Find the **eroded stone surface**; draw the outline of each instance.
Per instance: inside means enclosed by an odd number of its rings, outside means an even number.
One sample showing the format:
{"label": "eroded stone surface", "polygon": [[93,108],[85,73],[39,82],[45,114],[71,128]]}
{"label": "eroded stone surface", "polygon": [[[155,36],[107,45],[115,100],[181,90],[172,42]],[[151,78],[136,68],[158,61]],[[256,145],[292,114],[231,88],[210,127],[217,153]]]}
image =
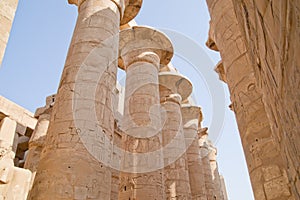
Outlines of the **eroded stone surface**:
{"label": "eroded stone surface", "polygon": [[263,95],[263,100],[272,130],[274,139],[278,141],[280,145],[280,151],[288,167],[287,174],[295,199],[300,199],[300,189],[299,185],[300,181],[300,141],[299,135],[300,119],[299,115],[300,105],[299,74],[300,56],[299,58],[300,32],[300,27],[299,23],[300,15],[300,4],[299,0],[285,0],[271,1],[265,0],[259,1],[255,0],[249,1],[242,0],[234,3],[235,10],[240,29],[244,35],[247,49],[250,55],[250,61],[253,65],[253,68],[258,87],[261,88]]}
{"label": "eroded stone surface", "polygon": [[[53,199],[96,200],[101,199],[123,200],[146,199],[179,199],[207,200],[224,199],[225,186],[221,184],[215,157],[215,150],[209,157],[209,149],[214,149],[208,141],[204,153],[198,143],[198,131],[203,116],[197,107],[195,112],[191,110],[182,116],[181,101],[187,102],[192,92],[192,84],[169,63],[173,55],[173,48],[171,42],[163,33],[148,27],[138,27],[134,21],[129,22],[139,11],[142,1],[116,0],[69,0],[69,3],[77,5],[79,14],[57,94],[47,97],[45,107],[37,109],[35,115],[0,96],[0,148],[2,149],[0,157],[0,198],[21,200],[26,199],[42,200]],[[126,89],[116,84],[116,76],[119,54],[119,67],[126,70]],[[159,156],[149,159],[137,160],[133,157],[123,157],[129,153],[144,154],[159,151]],[[278,178],[274,173],[266,173],[269,181]],[[269,183],[264,188],[273,188],[273,184]],[[206,161],[200,158],[206,153]],[[27,170],[21,168],[24,162]],[[26,197],[32,185],[30,196]],[[121,149],[128,153],[123,155]],[[119,42],[119,30],[123,30],[120,35]],[[109,143],[103,138],[109,138]],[[77,124],[85,126],[79,128]],[[98,133],[100,127],[102,135]],[[142,133],[147,135],[144,139]],[[173,146],[167,146],[173,142]]]}
{"label": "eroded stone surface", "polygon": [[[158,72],[160,63],[165,60],[164,55],[158,55],[156,51],[152,47],[152,43],[144,43],[150,40],[151,33],[155,31],[149,28],[135,27],[135,29],[126,29],[121,32],[120,37],[120,41],[128,41],[125,43],[120,42],[120,55],[126,70],[126,83],[125,90],[124,113],[122,128],[127,136],[124,142],[125,150],[134,153],[146,153],[162,147],[162,140],[159,128],[161,127],[161,114],[158,108],[159,103]],[[130,199],[164,199],[163,182],[163,177],[162,170],[158,168],[153,170],[148,171],[147,167],[152,165],[155,160],[147,160],[142,164],[138,157],[133,156],[129,162],[141,164],[132,167],[130,171],[125,168],[130,167],[125,162],[122,166],[127,173],[121,173],[121,187],[119,193],[119,199],[125,200]],[[141,30],[144,34],[143,38],[133,36],[141,34]],[[143,174],[143,169],[139,172],[138,168],[145,168]],[[158,155],[162,158],[162,154]],[[137,47],[142,44],[143,46]]]}
{"label": "eroded stone surface", "polygon": [[0,67],[2,62],[4,56],[5,50],[9,37],[13,22],[14,18],[18,3],[18,0],[2,0],[0,3],[0,25],[1,23],[0,30]]}
{"label": "eroded stone surface", "polygon": [[14,161],[15,153],[13,150],[13,145],[15,138],[15,133],[17,125],[17,122],[7,117],[1,121],[0,126],[0,147],[1,151],[0,156],[0,198],[4,199],[8,199],[25,200],[29,191],[31,176],[31,172],[28,170],[22,169],[14,166]]}
{"label": "eroded stone surface", "polygon": [[184,136],[185,134],[186,145],[189,145],[186,153],[187,155],[188,168],[189,176],[191,191],[192,199],[196,200],[199,199],[207,199],[206,192],[205,183],[203,173],[203,165],[201,162],[199,145],[198,144],[198,130],[201,126],[202,116],[201,108],[199,107],[189,105],[185,105],[181,107],[183,126]]}
{"label": "eroded stone surface", "polygon": [[[112,100],[115,94],[117,65],[117,55],[119,43],[119,39],[118,35],[120,22],[123,15],[124,1],[116,2],[108,0],[86,0],[78,4],[79,12],[76,26],[67,57],[49,126],[44,148],[41,157],[36,176],[29,199],[111,199],[112,172],[108,165],[108,156],[112,154],[112,147],[110,143],[103,143],[102,137],[97,137],[97,131],[102,131],[110,142],[113,138],[115,121],[113,115],[113,104]],[[74,108],[74,101],[77,108]],[[79,128],[78,125],[84,125]],[[95,115],[95,119],[91,117]]]}
{"label": "eroded stone surface", "polygon": [[[299,193],[295,182],[300,178],[296,169],[299,164],[295,147],[298,140],[296,132],[292,133],[299,124],[299,118],[291,117],[297,115],[297,101],[295,97],[296,93],[290,92],[290,97],[284,96],[280,91],[285,91],[285,86],[292,92],[294,84],[290,87],[289,81],[283,82],[283,80],[292,80],[285,77],[286,70],[279,71],[289,64],[293,67],[288,67],[294,75],[300,72],[294,66],[299,61],[286,58],[283,65],[279,55],[294,55],[297,50],[294,46],[287,51],[279,51],[279,35],[281,31],[287,37],[295,37],[298,27],[294,24],[288,24],[295,29],[288,35],[284,28],[278,29],[286,26],[284,22],[277,19],[295,19],[297,6],[288,10],[279,0],[274,3],[270,1],[227,1],[207,0],[211,17],[208,47],[216,50],[213,45],[216,45],[222,57],[222,65],[218,65],[217,70],[222,80],[227,82],[231,95],[232,103],[231,107],[235,112],[249,171],[255,198],[260,199],[299,199]],[[295,13],[294,17],[290,18],[285,16],[279,17],[282,13]],[[286,181],[285,174],[292,171],[297,173],[290,174],[290,182]],[[285,135],[285,130],[290,130],[289,136]],[[282,138],[289,138],[293,136],[294,140],[285,140]],[[291,38],[283,43],[292,41]],[[275,188],[282,188],[279,192]],[[290,121],[294,122],[291,128]],[[278,104],[279,96],[282,97]],[[294,3],[286,2],[286,5]],[[294,45],[295,41],[290,43]],[[294,91],[298,91],[295,87]]]}
{"label": "eroded stone surface", "polygon": [[[164,182],[166,197],[166,199],[192,199],[191,189],[190,185],[188,165],[188,158],[186,152],[185,136],[184,135],[182,122],[181,103],[181,98],[179,94],[168,95],[165,99],[166,100],[161,102],[162,107],[166,110],[166,120],[162,130],[163,142],[163,146],[167,145],[171,142],[175,141],[177,145],[171,149],[166,149],[163,151],[164,155],[164,161],[165,165],[164,172]],[[184,154],[178,155],[175,152],[181,149],[183,149]],[[164,92],[161,94],[165,94]]]}
{"label": "eroded stone surface", "polygon": [[37,121],[38,120],[34,118],[34,114],[25,109],[18,105],[1,96],[0,97],[0,119],[2,119],[2,117],[8,116],[24,127],[28,127],[33,130],[35,128]]}

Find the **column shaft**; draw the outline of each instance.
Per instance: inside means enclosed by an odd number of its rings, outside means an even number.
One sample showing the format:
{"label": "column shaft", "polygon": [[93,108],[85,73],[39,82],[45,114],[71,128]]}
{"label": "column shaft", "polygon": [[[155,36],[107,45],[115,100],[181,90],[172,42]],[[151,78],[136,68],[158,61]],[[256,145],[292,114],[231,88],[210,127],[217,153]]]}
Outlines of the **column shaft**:
{"label": "column shaft", "polygon": [[214,185],[214,194],[216,197],[216,199],[224,200],[224,196],[221,187],[221,181],[218,167],[217,160],[217,150],[211,143],[210,146],[210,150],[209,155],[211,170],[213,183]]}
{"label": "column shaft", "polygon": [[[164,171],[164,183],[165,187],[166,199],[175,199],[179,200],[188,199],[192,199],[188,169],[188,162],[187,160],[185,140],[183,132],[182,121],[181,108],[180,106],[181,100],[166,97],[166,101],[160,103],[162,107],[165,111],[165,121],[163,125],[162,133],[163,137],[163,149],[165,166]],[[177,145],[172,148],[174,149],[166,148],[166,147],[170,142],[174,143],[174,139]],[[178,155],[177,152],[180,152],[182,150],[183,153]],[[181,95],[176,94],[177,97]],[[165,99],[162,96],[161,99]]]}
{"label": "column shaft", "polygon": [[[273,137],[277,139],[280,145],[280,152],[286,164],[289,183],[295,199],[300,199],[300,136],[299,132],[300,126],[300,92],[299,88],[300,80],[300,72],[299,68],[300,64],[299,50],[300,42],[299,38],[300,32],[299,20],[300,18],[300,0],[279,0],[275,1],[263,0],[259,1],[255,0],[240,0],[233,2],[238,23],[242,33],[245,39],[250,57],[250,62],[253,63],[253,68],[255,72],[255,76],[258,87],[262,90],[263,100],[272,131]],[[273,188],[269,188],[271,197]]]}
{"label": "column shaft", "polygon": [[[245,41],[245,36],[241,33],[237,19],[234,11],[233,2],[230,0],[219,1],[211,0],[206,0],[211,14],[211,36],[220,52],[222,59],[227,82],[230,92],[233,105],[233,109],[236,115],[238,126],[253,189],[254,195],[256,199],[290,199],[292,195],[290,189],[287,177],[287,170],[285,162],[280,153],[280,147],[278,142],[272,133],[266,110],[263,103],[262,94],[257,85],[252,64],[249,59],[249,53]],[[281,188],[280,190],[275,188]]]}
{"label": "column shaft", "polygon": [[16,10],[17,10],[18,2],[18,0],[3,0],[1,1],[0,2],[0,21],[1,25],[0,30],[0,66],[1,66],[7,44],[12,26]]}
{"label": "column shaft", "polygon": [[201,111],[199,107],[194,107],[191,106],[187,107],[182,107],[183,126],[184,136],[185,134],[186,145],[189,145],[187,152],[188,168],[190,184],[192,197],[193,200],[202,200],[207,199],[206,195],[205,180],[204,182],[205,177],[203,175],[203,166],[201,162],[199,145],[198,142],[198,124],[200,124],[199,119],[200,121]]}
{"label": "column shaft", "polygon": [[201,162],[203,169],[203,174],[205,183],[206,193],[207,200],[214,200],[213,195],[214,197],[214,191],[212,177],[211,171],[210,164],[208,156],[208,151],[209,151],[207,146],[200,146],[200,155],[202,159],[200,160],[203,162]]}
{"label": "column shaft", "polygon": [[[159,104],[158,74],[158,70],[160,59],[155,53],[148,52],[144,52],[131,57],[129,60],[134,60],[126,69],[125,103],[124,108],[124,121],[123,126],[124,130],[127,135],[124,139],[125,150],[133,153],[137,153],[141,154],[157,150],[162,146],[160,132],[155,132],[160,126],[160,109],[152,109]],[[119,200],[138,199],[164,199],[163,194],[162,171],[158,169],[154,171],[142,173],[134,173],[134,166],[133,169],[133,173],[128,173],[122,172],[121,177],[121,189],[119,195]],[[155,160],[148,160],[142,163],[137,157],[133,156],[131,162],[138,167],[137,171],[147,171],[147,167],[152,165]]]}
{"label": "column shaft", "polygon": [[40,159],[41,154],[44,147],[44,144],[49,124],[50,116],[50,114],[41,114],[39,117],[35,130],[33,132],[31,137],[29,141],[29,147],[26,158],[24,166],[25,169],[29,169],[32,173],[32,181],[31,186],[32,186]]}
{"label": "column shaft", "polygon": [[[44,200],[51,199],[110,199],[111,189],[111,171],[107,166],[96,159],[87,150],[89,143],[84,145],[82,139],[79,135],[82,130],[75,126],[73,105],[75,92],[80,92],[78,101],[85,109],[89,109],[92,105],[96,105],[96,112],[99,122],[91,120],[90,116],[79,116],[79,122],[87,125],[92,137],[96,137],[95,127],[100,127],[108,136],[112,136],[114,127],[113,110],[111,106],[112,93],[116,83],[118,40],[118,36],[120,20],[120,15],[119,8],[114,1],[106,0],[85,0],[79,7],[79,13],[66,61],[56,99],[44,147],[31,194],[29,199],[40,199]],[[82,81],[86,84],[85,91],[90,92],[89,84],[97,83],[96,98],[91,98],[84,95],[84,91],[75,91],[75,85],[79,70],[83,63],[87,69],[91,69],[90,73],[83,77]],[[92,75],[93,70],[97,72],[100,68],[105,69],[101,77],[96,77]],[[92,51],[97,47],[96,58],[91,57]],[[102,147],[91,146],[96,153]],[[108,148],[103,150],[103,154],[110,154],[110,149]],[[109,48],[105,42],[110,39],[111,41]]]}

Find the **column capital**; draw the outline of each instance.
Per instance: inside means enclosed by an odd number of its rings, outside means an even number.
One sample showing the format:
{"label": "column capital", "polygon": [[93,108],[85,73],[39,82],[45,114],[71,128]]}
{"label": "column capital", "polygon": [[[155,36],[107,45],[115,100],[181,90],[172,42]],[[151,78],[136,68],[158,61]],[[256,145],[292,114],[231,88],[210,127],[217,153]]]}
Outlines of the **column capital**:
{"label": "column capital", "polygon": [[160,64],[168,64],[173,56],[173,46],[171,42],[167,36],[163,33],[152,28],[143,26],[134,26],[134,27],[127,29],[122,30],[120,33],[119,59],[119,67],[125,70],[128,66],[134,62],[139,61],[136,57],[146,52],[150,53],[151,52],[156,54],[159,58]]}
{"label": "column capital", "polygon": [[83,2],[84,1],[86,0],[68,0],[69,5],[70,4],[73,4],[77,6],[80,6]]}
{"label": "column capital", "polygon": [[203,116],[201,107],[197,106],[185,105],[187,104],[183,105],[182,104],[181,110],[182,114],[183,124],[184,125],[192,120],[197,120],[199,125],[203,119]]}
{"label": "column capital", "polygon": [[180,94],[182,98],[183,102],[184,101],[191,95],[193,88],[191,81],[186,77],[182,75],[177,72],[173,72],[169,71],[170,72],[160,72],[159,75],[159,83],[160,89],[163,93],[163,90],[167,90],[164,92],[176,93]]}
{"label": "column capital", "polygon": [[161,98],[160,103],[171,102],[177,103],[177,104],[181,105],[182,99],[182,97],[178,94],[171,94],[167,96]]}
{"label": "column capital", "polygon": [[34,115],[37,119],[45,118],[49,120],[50,120],[50,115],[55,102],[56,94],[52,95],[51,95],[47,97],[46,98],[46,105],[43,107],[37,108]]}
{"label": "column capital", "polygon": [[144,0],[125,0],[125,7],[122,19],[121,20],[120,25],[124,25],[126,24],[136,17],[136,16],[139,12],[141,8],[143,1]]}
{"label": "column capital", "polygon": [[[109,0],[116,4],[120,11],[121,15],[120,25],[123,25],[134,19],[139,12],[142,5],[143,0]],[[82,3],[86,1],[87,0],[68,0],[69,5],[70,4],[73,4],[79,7],[83,4]]]}

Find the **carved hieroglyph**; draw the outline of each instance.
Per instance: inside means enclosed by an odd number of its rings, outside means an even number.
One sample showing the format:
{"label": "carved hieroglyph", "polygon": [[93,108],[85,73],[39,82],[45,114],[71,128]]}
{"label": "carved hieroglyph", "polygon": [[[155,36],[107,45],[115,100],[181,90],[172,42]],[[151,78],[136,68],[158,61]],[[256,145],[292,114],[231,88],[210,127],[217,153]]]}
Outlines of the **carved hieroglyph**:
{"label": "carved hieroglyph", "polygon": [[[93,155],[100,156],[103,154],[111,155],[111,148],[107,148],[103,149],[101,145],[101,138],[97,138],[95,131],[99,126],[109,139],[114,133],[114,121],[112,103],[113,92],[116,85],[117,59],[119,42],[118,36],[120,23],[125,23],[135,16],[138,10],[136,6],[131,6],[142,1],[138,1],[84,0],[82,1],[69,1],[78,5],[78,17],[66,61],[51,118],[43,152],[42,153],[36,176],[29,199],[96,199],[110,199],[111,189],[111,172],[108,166],[96,159]],[[101,68],[104,72],[101,77],[94,77],[90,70],[84,71],[88,74],[77,74],[77,72],[83,69],[90,69],[96,71]],[[96,138],[97,141],[82,141],[80,137],[82,135],[86,137]],[[74,85],[81,81],[85,86],[80,92]],[[74,100],[78,103],[83,110],[73,110]],[[91,119],[90,114],[95,112],[99,121]],[[88,91],[93,89],[88,85],[96,83],[97,87],[96,91]],[[93,97],[86,97],[82,92],[97,94]],[[95,105],[95,110],[91,110],[89,113],[85,112],[91,105]],[[77,128],[75,122],[86,125],[81,129]],[[92,51],[96,49],[96,58],[91,57]],[[135,10],[125,11],[126,8],[132,8]],[[92,152],[87,151],[92,148]],[[120,21],[126,19],[126,22]]]}
{"label": "carved hieroglyph", "polygon": [[[279,0],[275,1],[263,0],[253,0],[249,1],[243,0],[238,1],[233,1],[234,7],[241,32],[246,41],[246,45],[255,74],[257,85],[261,90],[263,95],[263,100],[274,138],[280,143],[280,151],[287,167],[287,174],[290,186],[295,198],[300,200],[300,136],[299,132],[300,128],[300,92],[299,88],[300,78],[300,59],[299,55],[300,37],[300,0]],[[268,184],[268,191],[275,190],[272,184]],[[269,194],[270,198],[279,194]],[[273,172],[279,171],[275,167]]]}
{"label": "carved hieroglyph", "polygon": [[[185,133],[183,127],[185,121],[182,117],[181,109],[180,108],[182,100],[186,100],[192,93],[192,84],[188,79],[172,69],[170,66],[162,66],[159,75],[159,80],[160,96],[162,108],[165,110],[165,117],[162,131],[164,151],[164,160],[165,164],[164,173],[164,181],[166,197],[168,199],[172,199],[176,198],[181,199],[192,199],[191,184],[189,175],[188,156],[186,151],[192,142],[190,141],[186,143]],[[176,149],[170,149],[166,147],[169,143],[176,141]],[[176,152],[182,150],[184,150],[179,156]],[[198,135],[196,131],[194,135]],[[171,160],[177,160],[174,162]],[[199,150],[198,155],[199,157]]]}
{"label": "carved hieroglyph", "polygon": [[[288,199],[292,198],[290,187],[287,177],[287,168],[284,160],[280,154],[280,146],[271,130],[269,119],[262,98],[262,92],[257,86],[257,82],[254,74],[253,65],[250,60],[250,56],[245,41],[245,35],[241,32],[234,10],[233,1],[229,0],[220,1],[210,0],[206,0],[211,13],[210,32],[210,38],[207,43],[208,48],[214,44],[220,52],[223,61],[218,64],[216,70],[220,75],[220,79],[225,81],[228,85],[231,95],[231,99],[233,103],[231,107],[235,112],[245,155],[246,158],[254,195],[256,199]],[[277,188],[281,188],[279,191]]]}
{"label": "carved hieroglyph", "polygon": [[[124,103],[124,113],[122,129],[127,135],[124,146],[126,151],[142,155],[152,151],[159,150],[162,148],[161,125],[161,111],[159,107],[159,98],[158,75],[160,64],[168,64],[173,56],[173,48],[171,43],[167,37],[162,33],[151,28],[135,26],[120,32],[120,55],[119,66],[126,70],[125,100]],[[119,194],[119,199],[123,200],[132,199],[164,199],[163,180],[163,172],[159,166],[163,160],[148,159],[147,157],[140,159],[142,157],[133,155],[131,158],[123,158],[126,163],[122,163],[121,170],[126,172],[121,172],[121,186]],[[146,169],[156,163],[154,162],[159,162],[157,169]],[[162,153],[157,158],[162,159]]]}

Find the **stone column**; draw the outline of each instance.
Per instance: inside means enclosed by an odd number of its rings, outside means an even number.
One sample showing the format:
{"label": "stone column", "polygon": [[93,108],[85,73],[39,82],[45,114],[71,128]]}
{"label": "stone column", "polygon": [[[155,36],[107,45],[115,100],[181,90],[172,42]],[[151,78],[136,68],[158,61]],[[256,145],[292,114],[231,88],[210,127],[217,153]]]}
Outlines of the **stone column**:
{"label": "stone column", "polygon": [[16,10],[17,10],[18,0],[1,0],[0,3],[0,25],[1,23],[0,30],[0,67],[4,56],[5,51],[9,37],[13,22]]}
{"label": "stone column", "polygon": [[192,199],[196,200],[201,199],[207,199],[206,194],[205,182],[204,180],[205,178],[203,174],[203,166],[201,162],[199,145],[198,142],[199,137],[198,134],[198,127],[200,128],[200,124],[202,120],[202,115],[201,108],[196,106],[192,106],[187,104],[182,106],[181,110],[183,119],[183,127],[184,133],[186,140],[187,145],[189,145],[187,152],[189,175],[191,190],[192,195]]}
{"label": "stone column", "polygon": [[25,169],[29,169],[32,173],[31,188],[33,183],[40,160],[40,157],[43,149],[48,128],[50,119],[50,117],[54,103],[55,96],[53,95],[46,98],[46,106],[44,107],[38,108],[35,113],[35,117],[39,119],[29,141],[29,148],[27,153],[25,162],[24,167]]}
{"label": "stone column", "polygon": [[38,118],[38,120],[36,128],[33,133],[31,138],[29,141],[29,150],[28,150],[25,163],[24,168],[29,169],[33,174],[32,178],[34,179],[39,161],[40,159],[40,155],[44,146],[44,143],[49,124],[50,117],[50,113],[42,113]]}
{"label": "stone column", "polygon": [[221,181],[218,167],[217,158],[217,151],[216,147],[212,146],[214,145],[209,141],[209,147],[210,145],[209,152],[209,157],[211,170],[213,183],[214,185],[214,194],[216,197],[216,199],[219,199],[224,200],[224,198],[221,186]]}
{"label": "stone column", "polygon": [[[124,142],[125,150],[131,155],[125,155],[125,162],[122,166],[121,185],[119,199],[164,199],[163,183],[161,165],[162,153],[161,155],[162,140],[160,131],[161,125],[159,103],[158,72],[160,64],[168,64],[173,56],[173,48],[171,43],[167,37],[162,33],[153,29],[145,27],[135,26],[120,32],[120,59],[119,66],[126,70],[126,77],[124,113],[122,129],[126,135]],[[149,152],[158,151],[158,161],[156,157],[148,157]]]}
{"label": "stone column", "polygon": [[[188,160],[187,160],[185,139],[183,131],[181,109],[181,96],[178,94],[170,94],[167,96],[161,96],[161,104],[162,108],[165,112],[165,118],[162,131],[163,139],[163,144],[164,162],[165,166],[164,171],[164,183],[165,187],[166,199],[192,199],[191,192],[189,176],[188,167]],[[166,94],[163,91],[162,94]]]}
{"label": "stone column", "polygon": [[199,143],[200,153],[201,163],[203,171],[203,181],[205,182],[206,196],[207,200],[215,200],[214,196],[214,188],[213,177],[212,177],[210,161],[209,156],[210,151],[209,146],[207,139],[208,135],[207,130],[209,129],[205,128],[202,128],[198,130],[199,138]]}
{"label": "stone column", "polygon": [[224,198],[224,200],[228,200],[228,198],[226,186],[224,178],[222,175],[220,175],[221,187],[222,194]]}
{"label": "stone column", "polygon": [[299,88],[300,80],[300,69],[299,71],[300,61],[299,50],[300,42],[299,38],[300,32],[300,27],[299,23],[300,15],[300,0],[278,0],[274,1],[264,0],[256,1],[258,0],[240,0],[238,1],[232,1],[240,29],[245,39],[250,57],[250,61],[253,65],[256,81],[258,86],[262,91],[263,97],[263,101],[271,127],[273,135],[278,141],[280,145],[280,151],[287,166],[287,172],[291,189],[294,194],[294,199],[300,199],[300,136],[299,132],[300,128],[300,92]]}
{"label": "stone column", "polygon": [[292,196],[287,177],[287,166],[285,166],[285,160],[281,157],[280,146],[276,138],[272,132],[265,106],[264,105],[261,91],[257,86],[252,63],[250,61],[249,52],[245,43],[245,36],[241,31],[235,13],[232,0],[217,1],[215,0],[206,0],[211,14],[210,31],[210,39],[206,46],[215,44],[217,48],[212,48],[219,50],[223,61],[218,66],[217,70],[221,73],[221,79],[225,80],[228,85],[233,104],[231,106],[235,113],[242,143],[247,163],[255,199],[282,199],[280,200],[290,199]]}
{"label": "stone column", "polygon": [[[160,72],[159,76],[161,105],[164,111],[163,126],[162,132],[163,136],[163,144],[164,162],[165,166],[164,171],[164,182],[166,197],[166,199],[191,199],[191,189],[189,177],[188,164],[188,160],[186,152],[187,148],[183,130],[181,109],[180,108],[182,100],[186,100],[192,92],[192,85],[189,80],[176,72],[166,71],[162,68],[164,72]],[[169,66],[167,70],[171,69]]]}
{"label": "stone column", "polygon": [[51,118],[44,148],[41,157],[33,187],[29,199],[40,199],[44,200],[51,199],[110,199],[111,189],[111,172],[108,165],[107,160],[100,160],[103,155],[106,159],[111,153],[110,141],[102,144],[103,138],[98,136],[104,133],[106,138],[112,138],[114,126],[113,110],[111,101],[116,81],[119,25],[126,22],[136,15],[140,6],[136,7],[135,3],[140,5],[140,0],[132,1],[88,0],[69,0],[69,2],[78,5],[78,17],[66,61]]}

